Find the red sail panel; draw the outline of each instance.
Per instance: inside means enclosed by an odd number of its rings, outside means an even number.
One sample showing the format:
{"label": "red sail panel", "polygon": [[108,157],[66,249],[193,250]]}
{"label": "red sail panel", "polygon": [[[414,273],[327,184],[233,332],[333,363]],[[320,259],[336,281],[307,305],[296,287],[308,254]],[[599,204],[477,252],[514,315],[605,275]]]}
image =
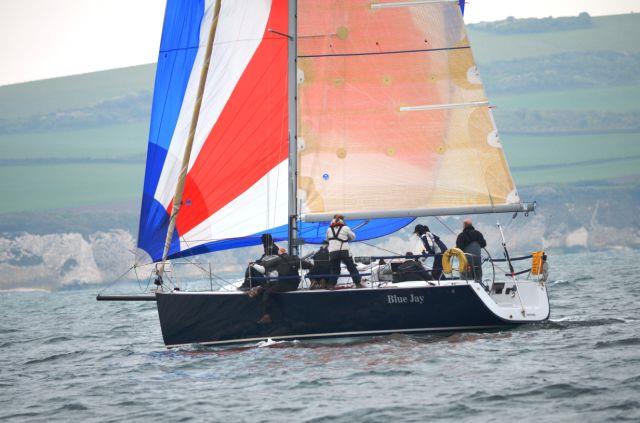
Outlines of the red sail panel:
{"label": "red sail panel", "polygon": [[[262,40],[205,140],[187,175],[183,198],[185,206],[181,208],[177,223],[178,234],[186,234],[251,188],[255,184],[288,157],[287,102],[287,38],[271,33],[269,29],[287,30],[287,0],[274,0]],[[214,238],[221,231],[213,228],[209,231]],[[264,193],[256,191],[256,198],[261,199]],[[211,66],[225,66],[222,62]],[[243,224],[235,222],[228,224]]]}

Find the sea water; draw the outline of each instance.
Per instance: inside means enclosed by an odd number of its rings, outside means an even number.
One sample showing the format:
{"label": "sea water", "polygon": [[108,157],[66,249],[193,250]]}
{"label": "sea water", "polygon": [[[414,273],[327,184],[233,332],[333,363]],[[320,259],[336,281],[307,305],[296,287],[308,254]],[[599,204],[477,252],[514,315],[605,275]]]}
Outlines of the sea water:
{"label": "sea water", "polygon": [[549,288],[552,313],[550,322],[500,332],[418,336],[396,335],[326,342],[260,342],[245,347],[164,349],[154,303],[96,303],[97,289],[49,293],[0,293],[0,421],[330,421],[334,422],[387,421],[573,421],[640,420],[640,251],[613,252],[552,255]]}

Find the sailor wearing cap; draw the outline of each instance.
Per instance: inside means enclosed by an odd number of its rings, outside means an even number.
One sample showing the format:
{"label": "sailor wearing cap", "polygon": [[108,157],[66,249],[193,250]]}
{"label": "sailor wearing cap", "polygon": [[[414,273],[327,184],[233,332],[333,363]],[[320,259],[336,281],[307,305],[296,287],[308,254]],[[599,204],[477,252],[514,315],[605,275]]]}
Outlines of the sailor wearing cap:
{"label": "sailor wearing cap", "polygon": [[424,248],[423,253],[434,255],[434,262],[432,271],[432,275],[435,280],[439,280],[442,275],[442,255],[447,249],[447,247],[439,237],[431,232],[428,226],[419,224],[414,227],[414,232],[422,241]]}
{"label": "sailor wearing cap", "polygon": [[338,277],[340,274],[341,263],[345,264],[356,287],[361,288],[361,278],[349,250],[349,241],[355,240],[356,236],[354,232],[344,223],[344,217],[338,214],[334,216],[329,228],[327,230],[326,235],[329,242],[329,254],[331,270],[333,277],[331,283],[333,287],[337,284]]}

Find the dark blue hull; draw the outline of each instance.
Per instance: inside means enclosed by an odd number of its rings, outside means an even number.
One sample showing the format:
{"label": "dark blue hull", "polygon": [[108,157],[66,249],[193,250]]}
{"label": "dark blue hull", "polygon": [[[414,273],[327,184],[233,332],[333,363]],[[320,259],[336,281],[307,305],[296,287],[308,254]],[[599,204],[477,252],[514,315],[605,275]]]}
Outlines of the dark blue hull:
{"label": "dark blue hull", "polygon": [[262,312],[261,301],[239,293],[160,293],[156,295],[159,315],[164,341],[167,346],[175,346],[187,344],[216,344],[249,342],[266,339],[293,339],[367,335],[403,332],[413,333],[428,332],[445,332],[512,327],[516,322],[503,320],[490,311],[469,285],[450,287],[399,288],[325,291],[300,291],[273,295],[272,324],[257,324]]}

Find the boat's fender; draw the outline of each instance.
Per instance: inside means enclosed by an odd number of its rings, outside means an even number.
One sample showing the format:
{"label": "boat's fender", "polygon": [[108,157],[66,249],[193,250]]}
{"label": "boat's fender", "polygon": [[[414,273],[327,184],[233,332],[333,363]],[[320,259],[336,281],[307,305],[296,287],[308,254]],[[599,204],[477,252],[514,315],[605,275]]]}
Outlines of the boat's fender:
{"label": "boat's fender", "polygon": [[465,253],[461,249],[457,248],[450,248],[444,252],[442,260],[443,273],[452,274],[452,258],[455,257],[458,259],[458,272],[465,272],[468,264],[467,259]]}
{"label": "boat's fender", "polygon": [[532,275],[536,275],[536,276],[541,274],[543,269],[543,261],[546,261],[546,256],[544,251],[537,251],[532,253],[532,266],[531,271]]}

